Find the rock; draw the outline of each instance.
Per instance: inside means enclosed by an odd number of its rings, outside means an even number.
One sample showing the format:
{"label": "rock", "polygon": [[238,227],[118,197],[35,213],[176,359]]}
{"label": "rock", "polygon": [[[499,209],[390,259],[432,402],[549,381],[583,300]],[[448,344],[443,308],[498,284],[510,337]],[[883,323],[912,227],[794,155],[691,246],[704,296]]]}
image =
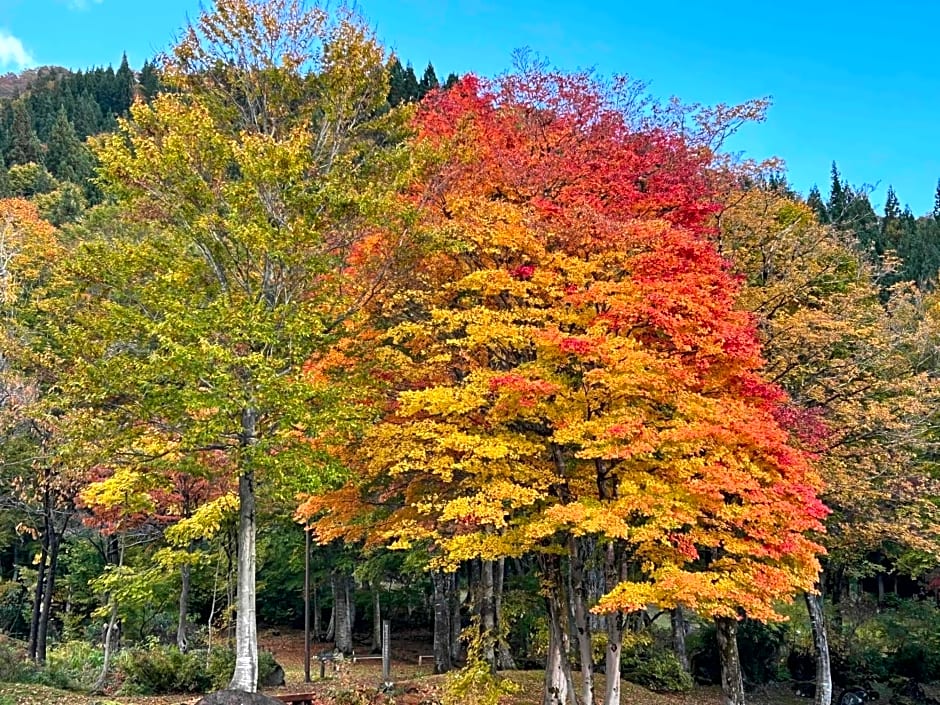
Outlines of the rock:
{"label": "rock", "polygon": [[259,685],[263,687],[279,687],[285,685],[285,673],[281,665],[275,662],[274,667],[270,673],[266,674],[264,678]]}
{"label": "rock", "polygon": [[260,693],[250,693],[242,691],[232,690],[223,690],[208,695],[197,701],[196,705],[283,705],[281,701]]}

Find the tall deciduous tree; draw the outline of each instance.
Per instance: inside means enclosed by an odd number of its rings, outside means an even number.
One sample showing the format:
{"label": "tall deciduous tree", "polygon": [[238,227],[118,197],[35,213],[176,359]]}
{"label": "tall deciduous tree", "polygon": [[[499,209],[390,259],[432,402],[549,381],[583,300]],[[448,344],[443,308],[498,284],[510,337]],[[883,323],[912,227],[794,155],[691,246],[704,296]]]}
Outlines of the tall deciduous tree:
{"label": "tall deciduous tree", "polygon": [[[297,0],[218,0],[184,35],[162,66],[162,77],[175,90],[158,95],[149,105],[137,104],[116,135],[97,142],[102,181],[118,200],[123,219],[140,223],[124,237],[102,238],[88,245],[83,279],[104,302],[113,335],[102,362],[91,367],[89,385],[105,390],[114,427],[122,429],[124,449],[139,463],[166,471],[176,457],[215,449],[229,454],[238,479],[239,529],[236,661],[231,688],[254,692],[257,676],[255,605],[255,502],[260,487],[274,493],[288,481],[316,485],[318,462],[305,436],[316,433],[330,399],[313,395],[299,373],[301,364],[340,334],[342,325],[373,292],[388,266],[367,266],[373,251],[363,245],[380,215],[385,225],[394,224],[398,210],[387,186],[398,169],[375,143],[395,116],[373,120],[388,95],[383,52],[361,21],[351,14],[333,15]],[[346,286],[344,275],[354,263],[362,277],[357,287]],[[116,258],[124,258],[114,277],[99,270]]]}
{"label": "tall deciduous tree", "polygon": [[[544,703],[562,703],[570,683],[564,614],[585,615],[588,607],[607,614],[607,674],[618,673],[625,614],[655,603],[735,620],[740,609],[761,619],[775,619],[773,603],[813,584],[819,547],[805,533],[820,528],[825,509],[815,496],[815,474],[775,419],[784,395],[761,378],[759,348],[749,315],[733,309],[738,288],[706,234],[714,187],[707,142],[754,106],[700,115],[705,131],[697,145],[669,128],[623,112],[587,76],[564,76],[525,66],[491,87],[470,76],[420,106],[418,146],[439,151],[442,166],[420,188],[435,195],[422,211],[423,227],[439,246],[414,268],[411,291],[386,303],[380,320],[393,323],[375,354],[390,385],[383,416],[347,457],[357,470],[347,488],[302,507],[302,513],[331,512],[317,525],[322,538],[350,532],[404,547],[420,540],[434,546],[440,564],[541,552],[552,621]],[[567,593],[556,553],[567,553],[573,566],[585,537],[600,545],[608,593],[592,606]],[[591,658],[583,658],[583,700],[593,699]],[[619,678],[607,678],[606,704],[620,702]],[[390,504],[363,527],[361,507]],[[586,623],[576,626],[590,644]]]}

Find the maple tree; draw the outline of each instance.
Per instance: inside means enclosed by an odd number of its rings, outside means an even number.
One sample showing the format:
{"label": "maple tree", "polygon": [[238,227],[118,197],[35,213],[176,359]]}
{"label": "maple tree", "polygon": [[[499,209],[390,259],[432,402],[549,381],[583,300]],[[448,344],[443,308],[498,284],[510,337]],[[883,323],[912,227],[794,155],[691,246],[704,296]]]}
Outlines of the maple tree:
{"label": "maple tree", "polygon": [[[714,203],[711,150],[662,124],[617,109],[616,96],[601,91],[587,75],[564,76],[530,66],[491,85],[471,76],[423,102],[416,119],[419,149],[436,149],[441,163],[415,191],[435,196],[423,199],[422,230],[437,244],[412,272],[412,289],[386,301],[377,314],[386,324],[372,357],[388,391],[380,418],[346,457],[354,476],[342,490],[307,500],[299,515],[314,517],[321,540],[354,536],[403,548],[421,541],[435,547],[438,564],[548,552],[544,563],[552,624],[544,702],[566,702],[571,685],[560,619],[566,586],[550,556],[559,551],[573,556],[584,536],[600,539],[608,591],[592,609],[607,613],[607,672],[618,670],[624,615],[651,603],[669,607],[681,604],[706,615],[735,619],[740,610],[761,619],[776,619],[773,603],[813,584],[820,548],[806,533],[820,528],[826,510],[816,497],[816,475],[775,417],[785,398],[778,388],[762,380],[758,340],[749,314],[734,309],[737,285],[706,234]],[[314,360],[311,379],[328,379],[346,360]],[[592,698],[591,662],[582,659],[584,701]],[[619,702],[619,680],[609,678],[605,703]],[[590,632],[579,623],[577,632],[589,643]]]}

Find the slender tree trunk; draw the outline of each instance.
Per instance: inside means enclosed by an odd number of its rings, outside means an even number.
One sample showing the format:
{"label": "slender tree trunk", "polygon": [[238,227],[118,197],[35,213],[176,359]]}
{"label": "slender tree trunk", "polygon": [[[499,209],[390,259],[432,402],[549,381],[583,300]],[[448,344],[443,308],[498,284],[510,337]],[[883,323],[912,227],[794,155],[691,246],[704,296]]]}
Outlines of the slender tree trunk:
{"label": "slender tree trunk", "polygon": [[461,635],[462,629],[460,587],[458,575],[456,571],[447,575],[447,584],[448,600],[451,611],[450,627],[451,631],[450,645],[452,665],[456,665],[461,658],[462,654],[462,646]]}
{"label": "slender tree trunk", "polygon": [[569,596],[577,641],[582,680],[581,693],[581,702],[594,704],[594,677],[593,648],[591,630],[588,621],[588,611],[586,603],[586,586],[584,574],[584,561],[581,543],[576,537],[570,536],[568,540],[568,546],[570,569],[570,579]]}
{"label": "slender tree trunk", "polygon": [[312,617],[313,621],[312,632],[314,641],[320,642],[322,634],[322,618],[319,600],[319,582],[313,584],[312,593]]}
{"label": "slender tree trunk", "polygon": [[54,593],[58,559],[60,554],[61,542],[61,535],[57,533],[53,522],[49,543],[49,565],[46,575],[42,605],[37,635],[35,659],[37,663],[44,664],[47,656],[47,639],[52,607],[52,601]]}
{"label": "slender tree trunk", "polygon": [[452,574],[437,570],[432,572],[433,602],[434,621],[433,626],[433,648],[435,673],[440,674],[450,671],[453,667],[452,654],[451,605],[450,596],[448,588],[451,583]]}
{"label": "slender tree trunk", "polygon": [[543,705],[575,705],[576,698],[569,659],[570,645],[566,601],[564,594],[564,580],[561,574],[560,562],[558,556],[546,556],[543,571],[548,583],[546,596],[549,621],[549,639],[543,699]]}
{"label": "slender tree trunk", "polygon": [[[238,567],[236,629],[236,657],[234,673],[229,685],[229,689],[256,693],[258,670],[256,609],[256,585],[255,580],[256,568],[255,539],[256,535],[255,510],[254,473],[249,471],[239,476],[239,526],[237,560]],[[253,440],[256,417],[254,410],[245,410],[243,421],[246,437]]]}
{"label": "slender tree trunk", "polygon": [[830,705],[832,700],[833,688],[828,637],[823,608],[823,602],[821,593],[805,593],[805,599],[808,609],[813,637],[816,662],[816,684],[814,700],[814,705]]}
{"label": "slender tree trunk", "polygon": [[[606,614],[607,646],[605,650],[605,667],[606,683],[604,705],[620,705],[621,697],[621,656],[625,618],[623,612],[618,612]],[[604,565],[607,584],[612,586],[626,579],[626,571],[627,567],[623,559],[623,548],[615,541],[608,541],[604,556]]]}
{"label": "slender tree trunk", "polygon": [[335,573],[331,576],[334,596],[334,638],[335,648],[344,654],[349,654],[353,651],[352,634],[352,626],[350,622],[350,609],[348,603],[349,596],[347,579],[345,575]]}
{"label": "slender tree trunk", "polygon": [[687,673],[691,672],[689,658],[686,643],[686,626],[684,614],[681,605],[677,605],[674,609],[670,610],[670,615],[672,635],[672,644],[674,652],[679,663],[683,670]]}
{"label": "slender tree trunk", "polygon": [[738,621],[732,618],[722,617],[715,620],[721,668],[722,689],[728,700],[729,705],[745,705],[745,701],[742,672],[736,637]]}
{"label": "slender tree trunk", "polygon": [[498,647],[498,659],[500,668],[506,670],[515,670],[515,665],[507,639],[508,627],[503,620],[502,605],[505,581],[505,558],[500,558],[496,563],[494,577],[495,611],[496,622],[499,636]]}
{"label": "slender tree trunk", "polygon": [[[110,603],[109,618],[104,632],[103,659],[101,670],[91,692],[99,693],[103,692],[108,678],[111,659],[117,646],[118,618],[118,609],[117,600],[112,594],[107,597]],[[115,564],[119,568],[123,566],[124,548],[120,537],[111,535],[108,539],[107,558],[110,563]]]}
{"label": "slender tree trunk", "polygon": [[373,619],[372,642],[372,653],[378,653],[382,649],[382,629],[381,606],[380,593],[377,586],[374,583],[372,587],[373,605]]}
{"label": "slender tree trunk", "polygon": [[496,626],[496,614],[494,582],[494,565],[492,560],[482,560],[480,564],[479,606],[484,643],[484,657],[494,675],[497,669],[495,644],[497,639]]}
{"label": "slender tree trunk", "polygon": [[34,592],[31,616],[29,639],[27,649],[29,658],[35,662],[37,658],[37,649],[39,626],[43,601],[44,587],[46,576],[46,568],[48,557],[50,527],[46,523],[41,539],[41,550],[40,559],[37,570],[37,580]]}
{"label": "slender tree trunk", "polygon": [[336,632],[336,614],[337,610],[336,605],[336,596],[335,585],[331,580],[331,590],[333,597],[333,604],[330,613],[330,618],[328,622],[326,633],[324,637],[325,641],[334,641]]}
{"label": "slender tree trunk", "polygon": [[191,566],[187,563],[180,566],[181,582],[181,586],[179,599],[178,618],[178,626],[176,638],[178,648],[182,653],[186,653],[188,649],[187,626],[191,576]]}

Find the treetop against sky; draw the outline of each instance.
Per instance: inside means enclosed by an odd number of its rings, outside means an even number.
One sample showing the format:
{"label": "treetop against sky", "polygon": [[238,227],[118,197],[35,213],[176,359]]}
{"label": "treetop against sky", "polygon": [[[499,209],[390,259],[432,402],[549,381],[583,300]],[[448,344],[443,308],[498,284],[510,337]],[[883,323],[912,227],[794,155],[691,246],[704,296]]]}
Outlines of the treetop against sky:
{"label": "treetop against sky", "polygon": [[[729,143],[730,150],[758,160],[773,155],[785,159],[793,185],[804,193],[816,182],[825,190],[830,162],[835,160],[850,183],[875,185],[872,203],[880,212],[889,183],[918,216],[930,210],[940,167],[940,147],[933,134],[940,73],[932,54],[932,32],[940,20],[940,5],[912,0],[902,0],[889,8],[869,1],[818,3],[800,0],[790,4],[784,17],[760,3],[730,0],[716,13],[715,4],[678,0],[656,3],[622,3],[604,0],[586,4],[563,3],[559,0],[516,0],[508,4],[487,0],[363,0],[357,4],[384,43],[420,70],[431,60],[440,74],[470,72],[495,76],[510,66],[513,49],[529,46],[563,69],[592,67],[602,74],[626,73],[649,82],[656,95],[676,95],[687,101],[736,104],[751,98],[773,96],[773,107],[765,124],[748,126]],[[199,0],[165,0],[159,3],[139,3],[122,0],[0,0],[0,71],[15,71],[29,66],[53,64],[76,68],[119,63],[124,50],[135,68],[170,45],[186,21],[199,13]]]}

